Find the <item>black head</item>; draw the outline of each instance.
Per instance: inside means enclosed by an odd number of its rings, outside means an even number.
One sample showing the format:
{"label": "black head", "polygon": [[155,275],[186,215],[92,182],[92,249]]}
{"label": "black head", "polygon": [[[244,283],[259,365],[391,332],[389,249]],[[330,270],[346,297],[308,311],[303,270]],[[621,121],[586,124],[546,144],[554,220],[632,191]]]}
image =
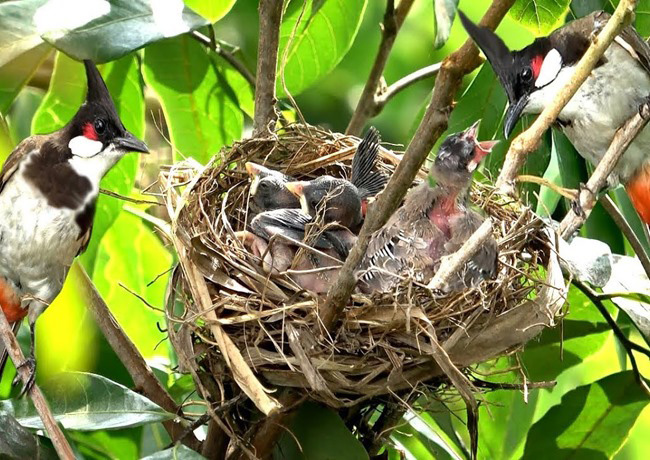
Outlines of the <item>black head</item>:
{"label": "black head", "polygon": [[[529,104],[531,95],[553,82],[558,75],[563,65],[567,64],[558,50],[552,44],[552,39],[548,37],[542,37],[537,39],[530,45],[519,51],[510,51],[501,39],[489,29],[475,25],[459,10],[459,16],[463,25],[478,47],[482,50],[493,69],[505,91],[509,100],[509,105],[504,122],[504,127],[506,138],[510,135],[520,117]],[[583,52],[583,43],[581,39],[578,43],[568,43],[567,47],[579,48]],[[564,45],[561,50],[564,55]]]}
{"label": "black head", "polygon": [[[74,155],[87,158],[92,157],[102,152],[109,152],[123,154],[130,151],[148,153],[148,149],[145,143],[138,139],[125,128],[119,117],[111,96],[96,66],[90,60],[84,60],[86,72],[88,89],[85,101],[68,125],[68,133],[71,144],[70,149]],[[110,145],[113,149],[107,149]]]}
{"label": "black head", "polygon": [[287,189],[286,185],[290,178],[279,172],[252,162],[246,162],[246,169],[252,180],[250,191],[250,209],[255,213],[277,209],[286,209],[299,208],[300,204],[298,198]]}
{"label": "black head", "polygon": [[310,181],[289,182],[286,187],[299,198],[301,206],[304,212],[312,216],[318,216],[321,212],[325,223],[336,222],[348,228],[356,228],[362,220],[361,209],[361,198],[358,190],[353,184],[346,180],[329,176],[322,176]]}
{"label": "black head", "polygon": [[468,185],[473,173],[476,169],[482,160],[492,149],[498,141],[486,141],[478,142],[476,138],[478,130],[479,120],[464,131],[448,136],[442,143],[432,166],[431,173],[437,182],[450,186],[461,188]]}

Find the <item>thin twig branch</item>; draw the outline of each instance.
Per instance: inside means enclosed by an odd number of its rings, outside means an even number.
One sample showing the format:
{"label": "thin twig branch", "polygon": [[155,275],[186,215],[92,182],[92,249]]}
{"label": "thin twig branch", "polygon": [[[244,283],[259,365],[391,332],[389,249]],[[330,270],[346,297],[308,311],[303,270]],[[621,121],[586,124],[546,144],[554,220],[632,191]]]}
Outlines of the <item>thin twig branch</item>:
{"label": "thin twig branch", "polygon": [[[460,87],[463,77],[481,64],[477,49],[469,39],[462,47],[444,60],[435,85],[431,102],[407,150],[387,186],[370,209],[358,237],[357,243],[351,251],[342,268],[336,281],[333,285],[321,310],[321,316],[324,326],[329,329],[336,323],[356,284],[355,271],[365,254],[371,235],[385,224],[388,218],[396,210],[435,143],[446,128],[454,97]],[[515,0],[494,0],[480,24],[493,30],[499,24]]]}
{"label": "thin twig branch", "polygon": [[573,209],[569,211],[560,224],[560,236],[566,240],[582,225],[595,205],[597,194],[605,185],[609,176],[628,147],[647,124],[650,119],[650,104],[647,100],[639,109],[639,112],[626,122],[616,133],[606,153],[600,161],[580,194],[578,204],[582,212],[577,214]]}
{"label": "thin twig branch", "polygon": [[255,86],[255,77],[248,68],[229,51],[227,50],[216,41],[195,30],[190,33],[191,37],[207,47],[221,57],[243,76],[251,86]]}
{"label": "thin twig branch", "polygon": [[561,111],[585,81],[614,39],[626,25],[630,23],[634,15],[634,10],[639,0],[621,0],[614,13],[597,37],[593,41],[577,65],[572,76],[566,85],[543,111],[529,128],[514,139],[509,149],[502,169],[496,184],[501,191],[510,195],[514,195],[514,181],[525,160],[525,155],[537,147],[543,134],[557,118]]}
{"label": "thin twig branch", "polygon": [[[28,393],[39,415],[57,453],[60,457],[67,460],[71,460],[75,458],[73,451],[59,426],[56,421],[43,394],[37,385],[34,383]],[[30,370],[26,367],[19,367],[20,364],[25,362],[25,358],[10,325],[0,307],[0,336],[4,345],[16,368],[24,384],[28,383],[30,375]]]}
{"label": "thin twig branch", "polygon": [[[80,264],[75,264],[80,274],[81,282],[80,290],[84,296],[96,322],[106,339],[113,349],[133,380],[138,391],[158,405],[169,412],[180,415],[182,411],[158,380],[151,369],[130,339],[124,332],[83,268]],[[179,440],[188,447],[198,452],[201,451],[200,441],[191,433],[187,434],[185,424],[173,420],[162,423],[173,441]]]}
{"label": "thin twig branch", "polygon": [[601,204],[606,211],[629,242],[640,261],[649,279],[650,279],[650,259],[644,247],[634,231],[629,224],[616,205],[608,195],[604,194],[600,201]]}
{"label": "thin twig branch", "polygon": [[416,83],[424,79],[434,76],[439,72],[442,65],[441,63],[437,63],[422,68],[403,77],[380,92],[375,98],[375,109],[372,115],[377,115],[390,100],[403,90]]}
{"label": "thin twig branch", "polygon": [[625,350],[629,358],[637,382],[648,396],[650,396],[650,388],[640,372],[634,355],[633,350],[638,350],[638,345],[631,341],[625,336],[607,310],[596,292],[592,290],[589,286],[576,280],[572,281],[576,287],[586,295],[597,308],[606,321]]}
{"label": "thin twig branch", "polygon": [[253,129],[253,137],[268,137],[272,131],[268,128],[277,121],[277,114],[275,109],[276,97],[276,80],[278,56],[280,26],[282,18],[283,6],[283,0],[260,0],[259,7],[259,36],[255,91],[255,107]]}
{"label": "thin twig branch", "polygon": [[462,269],[465,265],[492,235],[492,220],[488,217],[461,247],[458,251],[443,260],[439,268],[430,282],[427,287],[434,291],[446,291],[449,284],[453,276]]}
{"label": "thin twig branch", "polygon": [[401,0],[396,9],[395,6],[395,0],[387,0],[387,4],[382,27],[382,37],[378,52],[354,113],[353,114],[346,130],[346,134],[359,136],[368,119],[376,114],[377,106],[376,99],[381,83],[383,73],[396,37],[414,1],[415,0]]}

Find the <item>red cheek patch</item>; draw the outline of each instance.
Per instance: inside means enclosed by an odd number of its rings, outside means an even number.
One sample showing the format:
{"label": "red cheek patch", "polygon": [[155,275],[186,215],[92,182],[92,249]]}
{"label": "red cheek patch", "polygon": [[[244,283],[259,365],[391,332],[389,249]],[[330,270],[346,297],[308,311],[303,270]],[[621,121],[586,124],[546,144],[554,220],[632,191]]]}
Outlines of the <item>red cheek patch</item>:
{"label": "red cheek patch", "polygon": [[538,55],[533,58],[531,62],[531,66],[533,73],[535,79],[537,79],[540,73],[542,65],[544,60],[542,56]]}
{"label": "red cheek patch", "polygon": [[98,140],[98,136],[92,124],[90,123],[85,123],[83,126],[83,136],[89,139],[94,140]]}

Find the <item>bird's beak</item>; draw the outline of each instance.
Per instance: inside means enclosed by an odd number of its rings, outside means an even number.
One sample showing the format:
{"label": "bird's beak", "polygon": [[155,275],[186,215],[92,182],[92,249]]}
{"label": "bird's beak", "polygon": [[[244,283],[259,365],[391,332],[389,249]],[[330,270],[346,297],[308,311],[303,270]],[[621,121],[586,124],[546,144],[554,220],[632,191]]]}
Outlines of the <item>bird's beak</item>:
{"label": "bird's beak", "polygon": [[256,163],[250,162],[246,162],[245,165],[246,170],[249,175],[254,178],[255,177],[260,173],[260,167]]}
{"label": "bird's beak", "polygon": [[519,119],[520,119],[524,109],[528,103],[529,99],[528,95],[524,95],[518,100],[514,102],[511,101],[506,112],[504,123],[504,133],[506,138],[508,138],[514,129]]}
{"label": "bird's beak", "polygon": [[469,163],[467,168],[469,172],[473,172],[478,166],[485,156],[486,156],[491,152],[495,145],[499,143],[498,139],[487,141],[475,142],[474,155],[473,159]]}
{"label": "bird's beak", "polygon": [[299,181],[295,182],[289,182],[285,184],[286,188],[293,194],[297,197],[300,198],[303,196],[304,192],[305,182]]}
{"label": "bird's beak", "polygon": [[125,151],[145,153],[149,153],[148,147],[144,142],[137,138],[132,134],[126,130],[124,137],[118,137],[113,140],[113,144],[117,147]]}
{"label": "bird's beak", "polygon": [[463,134],[465,138],[469,140],[469,141],[476,142],[476,140],[481,120],[480,119],[475,122],[468,128],[467,128]]}

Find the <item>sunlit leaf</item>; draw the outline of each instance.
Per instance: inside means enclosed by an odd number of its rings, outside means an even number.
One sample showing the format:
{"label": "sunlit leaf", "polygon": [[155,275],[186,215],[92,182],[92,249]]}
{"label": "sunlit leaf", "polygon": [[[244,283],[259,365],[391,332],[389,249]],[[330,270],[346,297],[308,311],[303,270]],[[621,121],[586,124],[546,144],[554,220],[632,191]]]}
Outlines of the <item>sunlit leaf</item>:
{"label": "sunlit leaf", "polygon": [[[327,74],[337,65],[349,50],[357,34],[366,5],[366,0],[329,0],[321,4],[319,8],[313,8],[317,2],[307,0],[303,9],[302,2],[291,2],[282,23],[280,34],[279,69],[277,91],[280,96],[285,95],[281,79],[283,74],[287,88],[292,95],[296,95]],[[286,65],[281,67],[283,56],[287,46],[289,46]]]}
{"label": "sunlit leaf", "polygon": [[13,460],[20,460],[29,458],[46,459],[54,459],[58,458],[54,450],[43,444],[39,437],[29,431],[25,428],[12,416],[7,413],[0,411],[0,425],[2,428],[0,431],[0,457],[4,459]]}
{"label": "sunlit leaf", "polygon": [[[171,419],[174,415],[165,411],[143,396],[102,376],[85,373],[65,373],[52,377],[41,387],[50,405],[54,417],[66,429],[88,431],[131,427]],[[43,429],[42,421],[28,398],[0,401],[0,408],[14,415],[21,425],[29,428]]]}
{"label": "sunlit leaf", "polygon": [[188,448],[181,444],[178,444],[173,447],[142,458],[141,460],[200,460],[205,458],[198,453],[193,450]]}
{"label": "sunlit leaf", "polygon": [[85,459],[103,459],[108,458],[117,459],[138,458],[140,450],[139,442],[143,429],[151,425],[124,429],[110,430],[82,431],[68,431],[67,433],[73,441],[76,447]]}
{"label": "sunlit leaf", "polygon": [[570,0],[517,0],[509,11],[509,16],[538,35],[545,35],[562,23],[560,22],[569,9]]}
{"label": "sunlit leaf", "polygon": [[166,344],[158,344],[167,337],[157,327],[156,322],[164,322],[164,315],[160,312],[150,309],[138,296],[142,297],[145,301],[154,306],[160,307],[163,303],[168,276],[167,271],[172,263],[172,256],[150,229],[144,225],[140,219],[127,212],[122,212],[103,238],[97,253],[93,281],[122,328],[146,358],[161,357],[169,361],[169,353]]}
{"label": "sunlit leaf", "polygon": [[241,137],[243,122],[243,114],[232,98],[232,89],[226,84],[230,73],[235,71],[223,63],[211,60],[206,49],[186,36],[182,36],[154,44],[146,48],[145,53],[143,74],[146,82],[155,92],[162,106],[177,160],[190,156],[204,163],[218,152],[220,148]]}
{"label": "sunlit leaf", "polygon": [[6,115],[13,101],[19,92],[23,87],[31,78],[40,65],[51,52],[51,47],[46,44],[42,44],[20,55],[0,68],[0,113]]}
{"label": "sunlit leaf", "polygon": [[359,460],[368,459],[368,455],[359,441],[352,435],[338,415],[333,411],[314,403],[304,403],[287,429],[293,434],[284,433],[279,442],[274,457],[286,460],[295,460],[299,459],[320,460],[332,459],[343,460]]}
{"label": "sunlit leaf", "polygon": [[43,42],[32,19],[33,16],[38,7],[44,4],[46,0],[23,0],[19,1],[10,1],[0,2],[0,34],[0,67],[17,58],[24,53],[42,44]]}
{"label": "sunlit leaf", "polygon": [[206,19],[211,23],[215,23],[216,22],[228,13],[236,2],[236,0],[184,0],[185,4],[197,13]]}
{"label": "sunlit leaf", "polygon": [[439,48],[445,44],[448,38],[456,12],[459,0],[434,0],[434,15],[435,19],[434,24],[436,33],[435,36],[434,47]]}
{"label": "sunlit leaf", "polygon": [[556,459],[574,459],[611,458],[625,441],[639,414],[649,401],[647,396],[636,381],[631,371],[625,371],[604,378],[592,384],[581,386],[563,396],[561,404],[550,409],[532,428],[527,438],[523,459],[551,458]]}

